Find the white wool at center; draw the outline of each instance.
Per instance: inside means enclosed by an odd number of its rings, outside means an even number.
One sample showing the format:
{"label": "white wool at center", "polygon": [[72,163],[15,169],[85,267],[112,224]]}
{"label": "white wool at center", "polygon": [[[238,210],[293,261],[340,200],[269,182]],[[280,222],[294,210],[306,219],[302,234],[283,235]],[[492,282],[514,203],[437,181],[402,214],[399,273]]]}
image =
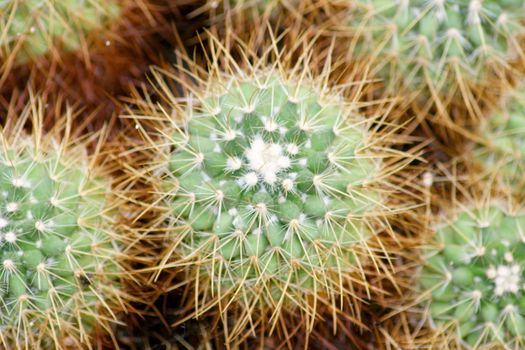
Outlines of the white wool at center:
{"label": "white wool at center", "polygon": [[249,149],[246,150],[245,155],[249,168],[257,173],[267,184],[274,184],[277,180],[277,175],[280,171],[289,167],[290,165],[290,160],[287,156],[283,155],[283,148],[280,144],[272,143],[266,143],[260,136],[256,136],[251,144]]}

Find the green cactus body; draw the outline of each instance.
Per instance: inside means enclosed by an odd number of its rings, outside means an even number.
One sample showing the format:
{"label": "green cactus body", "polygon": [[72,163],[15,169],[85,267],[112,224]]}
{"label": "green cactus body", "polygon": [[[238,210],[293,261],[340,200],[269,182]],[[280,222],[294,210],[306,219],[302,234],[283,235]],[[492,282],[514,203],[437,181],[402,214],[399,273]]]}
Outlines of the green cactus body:
{"label": "green cactus body", "polygon": [[99,307],[109,305],[108,299],[115,298],[108,290],[118,288],[113,280],[118,269],[114,260],[117,255],[116,247],[107,230],[108,222],[105,218],[107,185],[106,181],[92,176],[92,169],[88,169],[88,160],[85,154],[62,154],[63,148],[55,147],[45,151],[30,138],[20,138],[0,151],[0,345],[8,348],[31,347],[55,349],[60,345],[56,341],[63,345],[76,345],[85,344],[94,326],[101,322],[97,318]]}
{"label": "green cactus body", "polygon": [[42,56],[51,51],[57,43],[66,51],[72,51],[80,48],[84,35],[103,26],[108,20],[118,17],[121,10],[121,6],[118,1],[83,0],[8,0],[0,2],[0,32],[3,49],[8,54],[16,47],[16,55],[15,62],[21,64]]}
{"label": "green cactus body", "polygon": [[[365,40],[361,48],[367,52],[379,50],[384,54],[382,58],[395,66],[394,71],[387,67],[382,71],[389,82],[396,76],[394,87],[398,87],[401,80],[412,88],[431,83],[445,89],[449,88],[450,84],[458,80],[457,76],[458,72],[461,77],[477,81],[485,77],[489,66],[493,64],[501,66],[516,56],[516,37],[524,32],[523,20],[525,16],[525,2],[521,0],[501,1],[497,0],[359,0],[358,8],[363,9],[366,23],[364,32]],[[362,17],[355,16],[356,21],[362,21]],[[357,22],[355,26],[363,25]]]}
{"label": "green cactus body", "polygon": [[344,286],[349,274],[359,271],[367,255],[366,244],[372,234],[373,220],[369,220],[379,205],[381,195],[373,186],[379,173],[380,159],[369,154],[368,133],[365,120],[359,114],[350,114],[339,96],[326,97],[311,83],[296,84],[272,73],[260,72],[251,78],[230,78],[219,93],[211,91],[199,99],[197,107],[190,107],[187,123],[173,132],[170,141],[174,147],[163,185],[174,223],[185,232],[183,248],[179,253],[186,259],[197,258],[199,262],[200,288],[206,290],[212,287],[217,295],[230,293],[235,301],[249,305],[255,303],[264,309],[281,303],[286,306],[299,305],[306,298],[320,294],[348,293]]}
{"label": "green cactus body", "polygon": [[452,324],[456,327],[458,337],[466,344],[476,349],[496,345],[502,345],[506,348],[520,348],[524,347],[525,323],[525,214],[509,214],[495,201],[481,208],[472,210],[464,209],[455,217],[438,228],[436,233],[438,244],[426,260],[421,277],[421,284],[423,289],[432,291],[429,313],[435,327],[445,329]]}
{"label": "green cactus body", "polygon": [[525,101],[521,93],[508,98],[504,107],[500,110],[491,114],[486,120],[481,129],[481,135],[484,140],[484,145],[478,144],[473,149],[476,160],[486,169],[498,169],[498,173],[506,185],[515,188],[518,193],[525,187]]}

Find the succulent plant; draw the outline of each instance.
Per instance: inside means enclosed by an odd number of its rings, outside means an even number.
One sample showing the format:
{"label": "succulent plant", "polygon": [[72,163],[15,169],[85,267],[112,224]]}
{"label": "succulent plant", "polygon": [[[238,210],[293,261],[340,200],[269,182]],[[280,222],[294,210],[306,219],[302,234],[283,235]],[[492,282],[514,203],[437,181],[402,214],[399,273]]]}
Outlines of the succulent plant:
{"label": "succulent plant", "polygon": [[359,13],[365,15],[365,25],[361,16],[353,16],[365,39],[362,48],[368,53],[373,52],[380,55],[387,63],[382,71],[394,89],[402,83],[414,89],[427,85],[432,85],[434,89],[445,91],[453,85],[464,84],[464,80],[479,81],[486,78],[490,73],[490,67],[503,67],[512,59],[516,59],[518,50],[517,36],[524,33],[525,2],[521,0],[500,1],[496,0],[359,0],[356,6]]}
{"label": "succulent plant", "polygon": [[[217,98],[210,96],[204,99],[202,109],[194,111],[186,126],[175,131],[172,138],[175,148],[170,160],[170,175],[166,178],[165,187],[174,195],[170,206],[177,222],[188,225],[187,254],[197,251],[206,256],[218,258],[226,265],[216,266],[209,273],[219,288],[251,282],[256,289],[259,281],[265,281],[269,299],[274,294],[277,303],[290,284],[297,287],[318,285],[318,289],[327,288],[332,284],[327,279],[330,272],[355,270],[356,248],[370,237],[370,230],[363,222],[362,215],[378,205],[379,193],[365,187],[378,171],[379,161],[359,153],[367,146],[367,134],[359,119],[349,121],[341,101],[320,101],[319,95],[314,88],[306,84],[299,85],[263,75],[254,79],[229,81],[224,93]],[[298,259],[296,266],[291,262]]]}
{"label": "succulent plant", "polygon": [[[372,287],[367,277],[388,274],[380,259],[388,254],[385,247],[377,244],[379,232],[394,236],[394,230],[388,222],[388,217],[402,211],[397,204],[388,205],[397,189],[390,179],[414,158],[411,154],[390,150],[392,129],[383,120],[383,111],[365,118],[357,101],[343,98],[341,88],[328,88],[323,75],[319,80],[312,78],[306,67],[293,70],[263,68],[263,66],[250,66],[234,73],[218,65],[205,77],[192,79],[203,83],[193,85],[181,100],[171,91],[172,75],[155,70],[162,106],[144,100],[137,104],[137,127],[149,142],[139,148],[149,169],[145,178],[159,197],[153,201],[142,198],[133,202],[144,202],[144,213],[153,211],[158,214],[151,229],[139,228],[155,239],[151,231],[160,230],[165,252],[157,257],[159,261],[150,270],[155,270],[153,278],[161,278],[163,272],[184,271],[184,284],[194,296],[190,303],[194,305],[193,317],[199,317],[211,310],[220,310],[225,322],[228,314],[236,313],[234,327],[227,332],[228,341],[244,333],[246,329],[287,327],[283,320],[291,312],[302,316],[308,334],[322,310],[330,309],[334,318],[343,307],[350,307],[353,319],[359,320],[361,299],[381,291],[381,287]],[[157,127],[158,135],[140,126],[153,120],[165,120],[171,127]],[[132,178],[143,172],[133,172]]]}
{"label": "succulent plant", "polygon": [[[119,247],[114,234],[110,231],[111,219],[107,198],[109,184],[101,171],[94,167],[93,159],[88,158],[82,140],[72,147],[55,141],[51,136],[41,136],[39,131],[34,131],[32,136],[28,136],[18,129],[7,129],[0,131],[1,145],[0,156],[0,346],[6,349],[25,348],[51,349],[89,346],[90,335],[96,327],[103,327],[115,314],[108,315],[110,306],[119,298],[118,276],[120,269],[116,259],[119,255]],[[38,123],[34,123],[35,130],[39,130]]]}
{"label": "succulent plant", "polygon": [[490,114],[483,124],[480,131],[482,137],[483,143],[477,143],[473,150],[475,159],[489,172],[494,169],[498,169],[498,174],[506,185],[509,185],[519,191],[525,184],[525,100],[523,94],[518,92],[507,97],[503,106]]}
{"label": "succulent plant", "polygon": [[6,56],[14,51],[16,56],[15,63],[24,63],[52,51],[56,43],[68,51],[72,51],[82,47],[83,35],[99,28],[107,21],[118,16],[122,7],[118,1],[82,0],[8,0],[0,2],[0,13],[4,14],[0,18],[0,36],[2,44],[2,50]]}
{"label": "succulent plant", "polygon": [[492,199],[485,204],[476,208],[462,207],[454,217],[443,218],[436,232],[436,244],[428,255],[421,274],[421,285],[424,290],[431,291],[431,299],[429,305],[429,315],[432,325],[439,330],[456,334],[460,341],[473,348],[482,349],[495,345],[510,349],[518,349],[524,347],[525,321],[525,213],[507,211],[499,201]]}

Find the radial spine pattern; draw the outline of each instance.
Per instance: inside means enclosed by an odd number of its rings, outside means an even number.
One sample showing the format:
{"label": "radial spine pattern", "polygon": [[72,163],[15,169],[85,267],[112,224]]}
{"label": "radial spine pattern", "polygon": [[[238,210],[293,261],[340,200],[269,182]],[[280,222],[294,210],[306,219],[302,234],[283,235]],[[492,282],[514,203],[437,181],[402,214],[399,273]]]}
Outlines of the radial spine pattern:
{"label": "radial spine pattern", "polygon": [[[247,278],[255,284],[263,278],[274,279],[272,292],[283,292],[287,283],[298,286],[320,281],[320,273],[341,268],[354,260],[353,246],[369,237],[368,228],[359,221],[364,212],[374,207],[378,194],[364,188],[376,171],[379,162],[369,158],[360,158],[358,152],[365,146],[366,132],[359,122],[346,122],[341,102],[337,101],[321,105],[316,91],[308,86],[292,86],[272,76],[268,81],[260,83],[255,81],[231,81],[223,96],[209,101],[206,112],[193,114],[186,131],[178,130],[175,134],[176,148],[171,158],[170,167],[172,174],[178,177],[178,186],[173,204],[177,219],[190,225],[192,230],[190,245],[192,250],[204,249],[203,253],[223,257],[228,269],[211,271],[218,284],[237,284]],[[295,258],[304,260],[295,267],[290,262]]]}

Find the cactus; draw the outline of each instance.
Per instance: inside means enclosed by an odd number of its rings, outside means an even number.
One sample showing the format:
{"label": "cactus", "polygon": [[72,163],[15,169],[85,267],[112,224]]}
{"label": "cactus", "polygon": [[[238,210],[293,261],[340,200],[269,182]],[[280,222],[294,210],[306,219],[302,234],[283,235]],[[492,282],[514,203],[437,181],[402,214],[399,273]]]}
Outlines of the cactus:
{"label": "cactus", "polygon": [[120,297],[117,278],[120,268],[115,260],[119,255],[115,236],[109,230],[110,224],[109,207],[106,199],[109,189],[107,180],[86,153],[85,142],[77,141],[73,148],[58,142],[50,135],[41,137],[39,123],[32,123],[35,128],[32,137],[25,135],[20,128],[0,130],[1,145],[0,156],[0,347],[7,349],[22,348],[54,349],[66,347],[80,348],[89,345],[90,334],[98,327],[104,326],[111,317],[103,314],[110,312],[108,308]]}
{"label": "cactus", "polygon": [[356,248],[370,237],[370,229],[362,221],[364,213],[377,206],[379,193],[365,187],[377,173],[379,162],[362,154],[368,136],[359,119],[347,121],[342,101],[320,101],[318,92],[307,84],[297,85],[274,76],[261,75],[251,79],[231,79],[222,95],[203,97],[202,111],[194,110],[187,124],[173,133],[172,138],[175,148],[169,163],[170,172],[163,186],[169,190],[174,220],[179,224],[187,224],[187,255],[196,251],[222,262],[207,272],[220,289],[249,283],[254,292],[264,285],[270,299],[277,303],[282,295],[302,293],[316,285],[320,290],[333,288],[330,272],[355,270]]}
{"label": "cactus", "polygon": [[[393,63],[395,69],[384,67],[383,76],[392,83],[391,87],[397,88],[401,82],[416,91],[422,86],[431,85],[442,92],[462,84],[463,80],[480,81],[490,75],[489,67],[503,67],[516,57],[519,50],[516,37],[524,32],[525,2],[521,0],[500,1],[496,0],[413,0],[359,0],[357,6],[359,12],[364,14],[366,24],[356,23],[365,37],[364,50],[379,52],[386,62]],[[356,20],[362,21],[362,17],[355,16]]]}
{"label": "cactus", "polygon": [[9,54],[14,51],[16,56],[15,63],[22,64],[39,57],[53,50],[55,44],[59,44],[67,51],[72,51],[82,47],[83,35],[99,28],[110,19],[118,17],[121,9],[118,1],[82,0],[14,0],[14,1],[0,1],[0,13],[4,14],[0,18],[0,32],[3,52]]}
{"label": "cactus", "polygon": [[[165,186],[176,190],[171,204],[176,220],[189,224],[192,230],[188,253],[199,250],[204,254],[219,257],[229,265],[228,269],[211,272],[216,280],[236,285],[245,278],[256,279],[272,276],[275,284],[269,289],[273,292],[283,291],[287,280],[293,285],[312,285],[316,282],[323,286],[320,272],[339,268],[347,270],[355,257],[353,246],[367,240],[370,235],[369,228],[359,221],[364,213],[377,205],[378,193],[366,188],[378,169],[378,161],[358,155],[359,151],[366,146],[366,132],[358,121],[350,122],[345,121],[344,109],[340,101],[321,103],[315,90],[306,84],[296,85],[282,81],[277,77],[260,76],[264,83],[253,80],[239,81],[231,80],[222,96],[204,101],[203,112],[195,112],[184,128],[174,132],[173,138],[175,149],[170,160],[170,175],[177,178],[168,177]],[[303,258],[303,263],[292,268],[291,260]],[[254,256],[258,258],[255,267],[252,260]],[[333,244],[341,246],[334,252]]]}
{"label": "cactus", "polygon": [[[405,197],[389,205],[397,186],[388,181],[414,158],[409,152],[396,152],[389,148],[392,128],[383,121],[383,109],[377,109],[375,115],[364,116],[357,101],[343,98],[342,87],[330,88],[325,84],[326,75],[314,80],[301,60],[294,69],[264,69],[264,58],[257,57],[259,64],[237,71],[238,63],[226,54],[227,64],[237,67],[235,74],[217,64],[211,63],[212,72],[201,78],[197,76],[191,81],[202,82],[191,86],[183,99],[175,97],[169,73],[155,70],[162,106],[141,99],[132,115],[137,119],[137,129],[143,131],[147,146],[139,145],[141,164],[147,158],[151,167],[139,181],[147,180],[159,198],[152,200],[136,199],[135,203],[144,202],[144,212],[137,217],[157,215],[152,229],[139,228],[139,232],[147,231],[151,240],[159,236],[151,233],[160,229],[165,251],[149,270],[156,270],[151,279],[162,278],[162,272],[184,271],[184,284],[194,296],[192,316],[199,317],[211,310],[219,310],[226,323],[229,313],[237,313],[233,329],[228,329],[227,342],[244,333],[246,329],[287,327],[284,318],[291,312],[303,318],[307,335],[322,311],[331,310],[333,318],[347,305],[354,320],[359,320],[361,299],[382,290],[369,284],[368,274],[390,276],[380,259],[388,255],[385,246],[376,246],[379,232],[395,236],[387,217],[403,211],[397,203],[409,203]],[[154,128],[160,132],[157,136],[141,124],[161,120],[171,125]],[[143,172],[132,171],[131,179]],[[389,166],[383,167],[385,157]]]}
{"label": "cactus", "polygon": [[429,315],[433,326],[440,330],[454,332],[464,344],[477,349],[497,345],[502,346],[507,349],[522,348],[525,344],[523,336],[525,332],[524,296],[525,288],[524,260],[525,246],[525,214],[507,211],[498,200],[492,199],[485,204],[474,209],[463,206],[455,217],[442,220],[436,231],[437,244],[431,250],[422,270],[421,285],[425,290],[431,291],[431,300],[429,306]]}
{"label": "cactus", "polygon": [[477,161],[485,170],[498,169],[498,174],[505,183],[518,192],[522,189],[525,184],[525,102],[523,94],[518,92],[507,97],[503,107],[493,112],[486,120],[481,128],[482,143],[477,143],[473,149],[474,157]]}

